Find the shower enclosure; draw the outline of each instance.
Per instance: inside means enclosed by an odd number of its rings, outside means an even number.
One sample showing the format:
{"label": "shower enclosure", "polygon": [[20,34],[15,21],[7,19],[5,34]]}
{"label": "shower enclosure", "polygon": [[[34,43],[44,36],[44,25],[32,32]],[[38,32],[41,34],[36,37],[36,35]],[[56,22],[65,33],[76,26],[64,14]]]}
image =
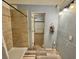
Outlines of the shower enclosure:
{"label": "shower enclosure", "polygon": [[3,29],[2,27],[3,33],[3,38],[5,39],[3,39],[5,43],[6,47],[9,53],[10,50],[11,51],[12,48],[27,48],[28,46],[28,27],[27,14],[25,14],[19,10],[18,10],[17,6],[14,6],[12,5],[7,1],[2,0],[4,1],[1,3],[3,3],[2,8],[3,9],[2,16],[2,23]]}

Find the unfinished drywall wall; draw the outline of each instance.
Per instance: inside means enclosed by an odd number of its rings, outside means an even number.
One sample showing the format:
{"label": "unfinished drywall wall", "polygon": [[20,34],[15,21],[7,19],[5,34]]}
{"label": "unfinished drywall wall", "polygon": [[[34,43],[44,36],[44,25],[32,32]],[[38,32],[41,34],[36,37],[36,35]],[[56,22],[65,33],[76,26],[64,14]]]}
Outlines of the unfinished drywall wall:
{"label": "unfinished drywall wall", "polygon": [[11,9],[11,16],[12,20],[11,18],[12,25],[12,29],[13,41],[13,47],[27,47],[28,45],[28,30],[27,21],[27,17],[26,17],[22,14],[16,10],[15,9]]}
{"label": "unfinished drywall wall", "polygon": [[9,6],[5,3],[3,1],[2,11],[3,9],[2,16],[2,24],[3,28],[2,26],[3,34],[3,35],[6,45],[8,52],[13,46],[12,33],[11,20],[10,10],[10,6]]}
{"label": "unfinished drywall wall", "polygon": [[[43,46],[47,48],[51,48],[54,40],[56,40],[57,34],[58,20],[58,9],[54,6],[40,5],[18,5],[18,9],[22,10],[22,9],[26,11],[28,11],[28,15],[29,25],[29,45],[31,48],[32,44],[32,36],[31,23],[31,14],[32,12],[39,13],[45,13],[45,24],[44,37],[44,42]],[[55,27],[55,31],[53,35],[52,33],[52,36],[49,32],[49,27],[51,23],[53,23]],[[51,36],[51,39],[50,37]]]}

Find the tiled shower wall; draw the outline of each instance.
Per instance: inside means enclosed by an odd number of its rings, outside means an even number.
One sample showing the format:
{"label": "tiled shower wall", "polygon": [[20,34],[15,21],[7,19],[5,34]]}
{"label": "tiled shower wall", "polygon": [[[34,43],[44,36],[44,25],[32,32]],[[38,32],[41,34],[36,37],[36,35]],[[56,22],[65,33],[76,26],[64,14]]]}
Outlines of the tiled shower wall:
{"label": "tiled shower wall", "polygon": [[25,17],[25,16],[14,9],[11,9],[11,15],[12,21],[11,19],[12,24],[12,28],[13,42],[13,47],[27,47],[28,45],[28,28],[27,21],[27,17]]}
{"label": "tiled shower wall", "polygon": [[[76,57],[76,17],[75,13],[74,13],[67,11],[65,12],[63,12],[63,14],[59,16],[59,23],[58,30],[57,43],[57,48],[60,53],[60,54],[62,58],[63,59],[75,59]],[[71,39],[68,37],[73,37]]]}
{"label": "tiled shower wall", "polygon": [[2,27],[3,31],[3,36],[8,50],[9,51],[13,46],[12,33],[11,21],[10,8],[9,6],[4,3],[3,2],[2,10],[3,8],[2,17],[2,21],[3,29]]}
{"label": "tiled shower wall", "polygon": [[3,20],[2,18],[2,23],[3,29],[2,27],[3,31],[3,37],[5,41],[8,51],[13,47],[27,47],[28,45],[28,28],[27,21],[27,17],[26,17],[14,9],[10,7],[10,6],[3,2],[3,7],[2,5],[3,11],[2,16]]}

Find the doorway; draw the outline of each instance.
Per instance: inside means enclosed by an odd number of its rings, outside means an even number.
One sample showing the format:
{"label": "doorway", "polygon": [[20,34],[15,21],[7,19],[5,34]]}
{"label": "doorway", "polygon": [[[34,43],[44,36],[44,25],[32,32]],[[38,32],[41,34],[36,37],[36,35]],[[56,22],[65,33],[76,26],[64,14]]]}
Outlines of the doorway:
{"label": "doorway", "polygon": [[36,46],[43,47],[44,41],[44,33],[45,21],[45,13],[34,13],[36,12],[32,13],[32,45]]}

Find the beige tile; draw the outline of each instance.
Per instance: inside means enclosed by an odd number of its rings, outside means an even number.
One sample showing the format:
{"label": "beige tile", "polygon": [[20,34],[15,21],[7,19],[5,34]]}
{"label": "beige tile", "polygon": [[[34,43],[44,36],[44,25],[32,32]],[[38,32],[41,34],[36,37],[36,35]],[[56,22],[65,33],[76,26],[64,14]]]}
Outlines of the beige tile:
{"label": "beige tile", "polygon": [[10,9],[6,8],[7,7],[3,7],[2,6],[3,10],[2,23],[3,36],[8,50],[9,51],[13,46],[12,33],[11,20],[10,13]]}
{"label": "beige tile", "polygon": [[12,14],[11,18],[12,16],[12,21],[11,19],[12,23],[12,27],[13,37],[13,43],[14,47],[27,47],[28,45],[28,30],[27,25],[28,27],[27,22],[27,18],[23,15],[15,10],[11,10]]}
{"label": "beige tile", "polygon": [[10,16],[10,9],[3,6],[2,7],[2,14],[5,15]]}
{"label": "beige tile", "polygon": [[57,55],[56,56],[54,55],[52,56],[37,56],[37,59],[61,59],[61,57]]}
{"label": "beige tile", "polygon": [[35,59],[35,57],[23,57],[23,59]]}

